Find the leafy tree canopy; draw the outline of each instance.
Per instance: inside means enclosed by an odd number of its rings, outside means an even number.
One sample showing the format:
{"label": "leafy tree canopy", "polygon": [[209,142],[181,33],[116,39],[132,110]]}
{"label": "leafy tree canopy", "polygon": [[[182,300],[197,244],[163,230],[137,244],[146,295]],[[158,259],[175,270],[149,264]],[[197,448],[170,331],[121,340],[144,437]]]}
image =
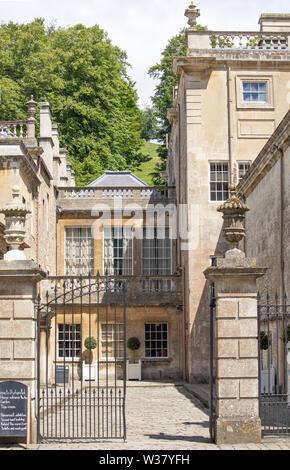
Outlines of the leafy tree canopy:
{"label": "leafy tree canopy", "polygon": [[147,159],[140,151],[143,144],[140,133],[140,111],[137,105],[137,95],[134,85],[127,73],[128,66],[126,53],[112,44],[107,35],[99,26],[86,27],[81,24],[66,28],[57,28],[54,24],[46,27],[43,19],[38,18],[28,24],[16,24],[12,22],[0,25],[0,88],[1,92],[0,111],[1,120],[22,119],[27,116],[26,102],[33,93],[35,101],[49,101],[53,110],[54,120],[59,126],[62,146],[67,148],[69,157],[77,176],[77,185],[84,185],[101,175],[105,169],[115,170],[134,169]]}
{"label": "leafy tree canopy", "polygon": [[147,142],[151,140],[153,140],[157,138],[158,126],[158,122],[155,113],[154,109],[148,106],[143,110],[141,110],[141,137]]}
{"label": "leafy tree canopy", "polygon": [[[179,33],[170,39],[162,54],[160,62],[151,67],[148,72],[150,76],[158,81],[152,101],[155,113],[160,123],[160,125],[157,133],[157,137],[162,143],[158,151],[159,154],[162,159],[153,178],[155,184],[164,184],[164,182],[159,175],[160,171],[166,168],[167,151],[166,146],[166,135],[171,133],[171,125],[166,116],[167,114],[167,109],[172,107],[173,97],[173,88],[178,85],[179,77],[172,71],[173,59],[174,57],[185,56],[187,48],[186,29],[182,29]],[[207,28],[197,24],[197,29],[202,30],[206,30]]]}

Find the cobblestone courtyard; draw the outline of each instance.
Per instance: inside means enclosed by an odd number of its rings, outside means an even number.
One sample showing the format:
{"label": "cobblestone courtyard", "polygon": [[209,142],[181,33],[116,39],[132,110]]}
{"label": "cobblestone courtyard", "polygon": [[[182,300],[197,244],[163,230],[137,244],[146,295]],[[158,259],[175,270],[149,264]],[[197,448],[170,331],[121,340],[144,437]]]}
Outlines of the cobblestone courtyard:
{"label": "cobblestone courtyard", "polygon": [[[127,441],[89,442],[44,442],[39,445],[31,445],[31,450],[118,450],[122,451],[131,450],[156,450],[160,451],[173,450],[264,450],[290,450],[290,438],[279,439],[275,438],[264,439],[262,444],[255,444],[228,446],[217,446],[210,441],[209,434],[209,425],[208,410],[182,386],[166,385],[142,387],[144,386],[128,387],[127,392]],[[21,449],[25,446],[14,447],[0,447],[0,450],[7,449]]]}

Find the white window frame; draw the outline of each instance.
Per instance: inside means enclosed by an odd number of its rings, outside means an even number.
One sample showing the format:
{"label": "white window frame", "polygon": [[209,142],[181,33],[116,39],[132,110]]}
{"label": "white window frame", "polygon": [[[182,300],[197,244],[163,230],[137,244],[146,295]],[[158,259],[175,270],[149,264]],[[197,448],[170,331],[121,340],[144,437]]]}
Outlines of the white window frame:
{"label": "white window frame", "polygon": [[[228,167],[228,180],[227,184],[229,189],[230,183],[230,172],[229,161],[227,160],[222,160],[218,161],[209,161],[208,170],[208,176],[209,186],[208,184],[209,190],[209,202],[214,204],[221,203],[228,199],[230,193],[228,188],[228,195],[227,199],[217,200],[212,200],[211,197],[211,192],[212,194],[211,187],[211,183],[212,183],[216,183],[214,181],[212,182],[211,179],[211,166],[212,164],[219,165],[227,165]],[[224,184],[225,182],[226,181],[221,182]],[[215,191],[216,193],[218,192],[216,191]]]}
{"label": "white window frame", "polygon": [[[79,323],[58,323],[57,326],[57,360],[80,360],[81,358],[82,350],[81,337],[82,339],[81,328],[81,324]],[[78,342],[80,343],[79,350],[80,354],[78,355],[68,355],[70,356],[65,355],[61,356],[60,353],[60,343],[63,342],[64,344],[63,351],[66,351],[65,343],[68,342],[71,343],[75,342],[74,343]],[[64,328],[69,327],[69,338],[67,342],[66,340],[65,336],[61,341],[60,338],[60,326],[63,326]],[[72,335],[72,332],[73,326],[74,328],[79,327],[79,331],[76,332],[79,333],[79,339],[71,339]],[[73,348],[70,346],[68,349],[68,351],[72,352]],[[65,329],[63,332],[64,336],[66,334]]]}
{"label": "white window frame", "polygon": [[[172,275],[173,267],[173,252],[172,233],[172,229],[169,227],[164,226],[160,227],[148,226],[144,226],[142,227],[143,233],[142,239],[141,254],[141,271],[143,276],[150,276],[152,277],[161,275],[162,276],[170,276]],[[167,239],[170,241],[170,273],[154,274],[156,273],[149,274],[145,274],[144,271],[144,261],[143,252],[144,244],[143,246],[144,240],[144,230],[148,230],[146,229],[152,230],[156,230],[160,229],[162,230],[167,229],[169,233],[169,237]],[[148,259],[156,259],[154,258],[145,258]],[[167,238],[162,238],[164,240]]]}
{"label": "white window frame", "polygon": [[[89,272],[94,273],[94,267],[95,263],[94,256],[95,258],[94,245],[94,240],[92,228],[91,226],[65,226],[64,229],[64,269],[65,275],[71,276],[83,274],[81,275],[89,275]],[[93,253],[91,258],[87,258],[91,260],[91,266],[87,273],[81,272],[83,273],[75,272],[68,272],[67,267],[67,258],[68,260],[67,253],[67,229],[77,230],[84,229],[90,229],[91,232],[92,248]]]}
{"label": "white window frame", "polygon": [[[274,101],[273,80],[273,76],[257,75],[236,75],[236,97],[237,109],[274,109]],[[243,83],[266,83],[267,93],[267,102],[261,101],[244,101],[244,97],[243,92],[244,94]]]}
{"label": "white window frame", "polygon": [[[169,352],[169,326],[168,322],[156,322],[152,321],[150,322],[146,322],[144,325],[144,358],[147,359],[154,359],[158,360],[167,359],[170,357]],[[167,327],[166,331],[167,335],[167,340],[166,338],[167,346],[167,355],[165,356],[147,356],[146,353],[146,342],[148,341],[146,338],[146,325],[155,325],[156,327],[162,325],[166,325]],[[150,343],[154,342],[153,341],[157,343],[157,339],[152,341],[150,338]],[[152,349],[150,345],[150,354],[152,351]],[[163,339],[160,340],[163,341]],[[156,349],[157,351],[157,346]]]}
{"label": "white window frame", "polygon": [[237,182],[239,185],[239,183],[242,179],[245,175],[244,174],[242,178],[240,176],[240,165],[249,165],[249,169],[252,163],[252,161],[237,161]]}
{"label": "white window frame", "polygon": [[[131,266],[130,273],[122,274],[122,276],[132,276],[134,271],[134,245],[133,226],[123,225],[103,225],[103,271],[104,275],[106,272],[106,267],[105,246],[105,230],[110,228],[111,232],[111,236],[112,234],[112,230],[116,228],[121,228],[127,230],[128,228],[131,232],[131,257],[128,258],[131,259]],[[108,275],[111,276],[117,276],[119,275],[114,275],[114,273],[110,273],[108,270]],[[124,259],[122,260],[126,259],[124,257],[122,258],[117,258],[119,259]],[[114,261],[114,257],[113,255],[112,261]],[[113,249],[114,251],[114,246]]]}
{"label": "white window frame", "polygon": [[[122,339],[116,340],[115,337],[116,334],[115,327],[118,327],[117,335],[119,338],[120,329],[124,335],[124,323],[101,323],[101,337],[100,352],[101,360],[107,360],[111,362],[123,360],[124,354],[124,336]],[[110,357],[109,353],[107,358],[106,353],[106,340],[105,335],[107,327],[112,327],[112,339],[108,341],[108,345],[112,342],[112,354]],[[118,349],[117,347],[117,353],[120,352],[120,347],[123,352],[123,356],[117,355],[116,357],[114,356],[115,348],[115,341],[120,344]],[[104,347],[104,353],[103,350],[103,345]],[[110,331],[107,332],[110,333]]]}

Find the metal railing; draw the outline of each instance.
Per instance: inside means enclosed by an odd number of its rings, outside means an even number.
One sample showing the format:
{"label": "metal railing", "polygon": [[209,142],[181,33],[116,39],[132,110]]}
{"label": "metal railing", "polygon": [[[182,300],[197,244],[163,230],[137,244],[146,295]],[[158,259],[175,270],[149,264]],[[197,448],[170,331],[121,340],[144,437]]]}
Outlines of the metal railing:
{"label": "metal railing", "polygon": [[276,293],[274,299],[270,299],[270,295],[268,293],[262,301],[258,294],[258,326],[259,348],[259,367],[260,385],[259,389],[260,415],[264,434],[289,434],[290,430],[290,376],[289,372],[290,360],[290,307],[286,295],[281,301]]}
{"label": "metal railing", "polygon": [[[126,335],[126,282],[119,283],[119,291],[122,297],[122,309],[119,305],[119,298],[110,292],[107,279],[89,277],[86,281],[82,278],[67,279],[63,282],[61,291],[55,286],[53,298],[47,294],[44,299],[38,296],[37,306],[37,433],[38,443],[42,440],[75,439],[93,440],[116,439],[126,439],[126,366],[127,362],[126,349],[127,340]],[[99,299],[102,292],[105,297],[105,314],[101,316]],[[82,365],[87,358],[89,372],[88,377],[84,377]],[[120,360],[122,364],[121,386],[118,381],[119,370],[118,365]],[[117,342],[116,334],[109,337],[110,330],[123,335]],[[97,301],[91,296],[97,293]],[[76,306],[76,300],[81,301]]]}
{"label": "metal railing", "polygon": [[56,293],[60,298],[65,290],[66,294],[66,299],[68,303],[73,292],[75,302],[78,302],[78,294],[83,296],[91,294],[93,300],[95,292],[91,280],[98,278],[99,291],[100,293],[99,301],[102,302],[103,300],[102,292],[105,292],[107,287],[108,292],[117,296],[121,291],[121,286],[125,280],[127,287],[127,296],[128,302],[134,302],[140,304],[150,303],[155,300],[159,302],[163,300],[172,301],[181,297],[181,277],[177,275],[135,276],[98,276],[52,276],[41,282],[40,288],[43,299],[53,299]]}

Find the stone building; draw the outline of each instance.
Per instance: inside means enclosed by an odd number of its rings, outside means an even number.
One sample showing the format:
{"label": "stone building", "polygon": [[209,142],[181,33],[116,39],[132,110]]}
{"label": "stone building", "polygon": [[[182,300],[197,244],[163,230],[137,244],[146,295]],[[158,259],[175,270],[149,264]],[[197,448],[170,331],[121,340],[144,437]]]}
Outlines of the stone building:
{"label": "stone building", "polygon": [[[289,50],[290,15],[261,15],[259,32],[196,31],[195,26],[199,12],[193,5],[186,11],[190,27],[187,32],[188,48],[186,57],[176,57],[173,67],[180,76],[180,84],[175,93],[173,107],[168,110],[168,117],[172,122],[167,169],[168,187],[150,187],[129,172],[107,172],[87,187],[75,187],[75,176],[67,159],[66,150],[59,147],[58,127],[53,124],[49,103],[39,103],[40,121],[40,135],[35,135],[35,116],[37,104],[32,98],[27,104],[29,117],[26,121],[0,122],[0,206],[3,210],[11,200],[13,186],[19,186],[17,197],[27,210],[25,238],[20,247],[28,260],[33,260],[47,276],[37,286],[42,302],[47,298],[52,302],[47,310],[41,332],[41,371],[48,372],[42,379],[54,384],[56,367],[65,358],[70,371],[75,359],[83,363],[85,348],[83,339],[93,336],[99,338],[97,349],[100,368],[114,360],[118,363],[119,377],[122,376],[122,344],[124,328],[122,320],[122,301],[118,303],[115,311],[108,310],[104,297],[98,302],[94,296],[85,305],[72,307],[71,299],[62,306],[53,303],[55,290],[71,289],[77,279],[110,279],[127,283],[127,321],[125,326],[127,338],[138,338],[141,345],[138,351],[127,350],[128,357],[142,362],[142,379],[186,379],[191,382],[209,381],[209,283],[204,280],[203,271],[226,251],[227,246],[222,234],[222,219],[216,208],[229,197],[229,185],[240,183],[239,190],[244,193],[251,208],[247,221],[249,233],[247,255],[256,256],[252,219],[257,220],[261,206],[245,188],[250,177],[243,179],[253,161],[260,162],[262,152],[269,154],[267,145],[280,134],[285,135],[285,114],[289,108],[290,56]],[[0,220],[0,256],[8,257],[7,229],[3,213]],[[15,359],[10,339],[5,337],[0,342],[6,364]],[[263,264],[264,246],[271,246],[266,234],[270,229],[266,221],[257,259]],[[274,200],[285,208],[279,212],[286,237],[286,202],[280,202],[276,191]],[[77,367],[71,374],[78,380],[82,377]],[[118,284],[110,285],[110,293],[118,292]],[[90,324],[91,314],[99,323]],[[275,276],[283,270],[277,266]],[[268,184],[268,197],[273,195]]]}
{"label": "stone building", "polygon": [[[37,285],[41,303],[53,300],[55,285],[60,293],[64,285],[72,279],[104,277],[127,282],[126,311],[126,338],[137,337],[140,342],[140,349],[134,352],[134,359],[142,362],[142,379],[176,379],[182,377],[181,350],[181,277],[176,272],[176,245],[170,234],[170,211],[175,202],[175,188],[150,187],[130,172],[107,172],[87,187],[75,187],[75,176],[67,159],[65,149],[59,148],[58,127],[52,123],[52,114],[48,103],[39,103],[40,121],[40,136],[35,136],[35,116],[37,104],[31,99],[28,103],[29,117],[27,121],[0,122],[0,151],[0,203],[2,210],[0,232],[0,249],[5,261],[13,258],[8,230],[7,215],[11,207],[12,192],[15,201],[27,212],[24,240],[20,247],[27,259],[35,262],[47,276]],[[71,363],[85,360],[84,339],[90,336],[98,338],[98,361],[101,372],[105,363],[118,361],[119,376],[122,377],[123,335],[122,300],[117,304],[115,312],[105,304],[104,297],[99,304],[93,296],[81,312],[80,304],[74,307],[69,300],[64,305],[55,307],[52,317],[46,312],[41,328],[40,361],[40,373],[42,382],[48,379],[50,385],[55,383],[56,366],[65,360],[71,370]],[[11,339],[5,337],[0,344],[0,357],[4,358],[7,364],[15,359],[11,348],[7,358],[7,346]],[[77,380],[81,380],[81,371],[79,367],[69,373]],[[49,330],[44,328],[49,317]],[[128,349],[128,358],[132,356],[133,352]],[[1,379],[9,379],[0,372]],[[95,322],[98,314],[101,322]],[[71,341],[64,341],[68,335]]]}
{"label": "stone building", "polygon": [[222,220],[217,210],[218,205],[229,197],[229,184],[236,185],[244,176],[250,166],[282,120],[289,108],[290,56],[289,50],[290,32],[290,15],[262,14],[259,20],[260,30],[255,32],[209,31],[198,31],[196,25],[201,12],[193,4],[186,10],[189,26],[187,33],[187,53],[185,57],[175,57],[172,69],[178,74],[180,79],[178,88],[174,90],[174,100],[172,108],[168,110],[168,118],[172,124],[168,153],[167,174],[168,184],[176,187],[176,198],[179,209],[179,237],[177,241],[178,265],[182,271],[184,286],[184,328],[183,333],[185,377],[190,381],[208,381],[209,333],[209,283],[204,280],[202,273],[218,257],[223,255],[226,249],[224,238],[221,233]]}

